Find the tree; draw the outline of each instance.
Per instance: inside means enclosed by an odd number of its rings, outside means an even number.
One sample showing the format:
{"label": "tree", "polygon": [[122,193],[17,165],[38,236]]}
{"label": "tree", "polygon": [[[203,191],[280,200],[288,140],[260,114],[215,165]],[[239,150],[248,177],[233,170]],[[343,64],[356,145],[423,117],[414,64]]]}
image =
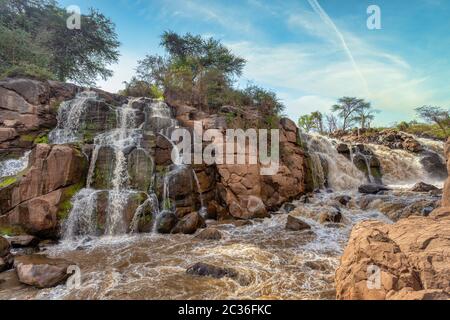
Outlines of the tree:
{"label": "tree", "polygon": [[[92,8],[89,13],[81,16],[81,30],[71,30],[67,28],[66,21],[69,16],[65,9],[59,7],[56,1],[50,0],[0,0],[0,23],[2,34],[13,32],[20,39],[29,39],[28,54],[17,55],[15,50],[11,60],[6,45],[0,46],[3,72],[23,66],[29,69],[43,68],[49,74],[53,74],[58,80],[63,81],[71,80],[82,85],[92,85],[98,77],[106,79],[112,75],[112,71],[107,68],[108,65],[117,61],[119,57],[118,48],[120,44],[117,39],[114,24],[102,14]],[[38,59],[30,59],[30,56],[41,57]]]}
{"label": "tree", "polygon": [[299,127],[304,129],[304,131],[308,133],[314,129],[315,130],[321,134],[325,133],[324,132],[323,120],[323,116],[321,112],[317,111],[316,111],[309,114],[301,116],[298,122]]}
{"label": "tree", "polygon": [[450,114],[449,110],[446,110],[440,107],[434,106],[423,106],[415,109],[418,115],[426,121],[434,123],[441,129],[445,136],[449,136],[448,130],[450,123]]}
{"label": "tree", "polygon": [[338,120],[334,114],[330,113],[331,114],[326,114],[326,118],[327,128],[328,133],[331,134],[337,130],[338,128]]}
{"label": "tree", "polygon": [[370,128],[371,123],[375,118],[375,114],[379,111],[372,109],[371,103],[363,103],[355,110],[356,114],[353,118],[354,121],[360,124],[360,128],[363,129]]}
{"label": "tree", "polygon": [[355,122],[355,114],[360,110],[365,107],[366,102],[362,99],[351,97],[343,97],[338,100],[338,104],[332,106],[332,111],[337,112],[338,116],[342,119],[342,130],[347,131]]}

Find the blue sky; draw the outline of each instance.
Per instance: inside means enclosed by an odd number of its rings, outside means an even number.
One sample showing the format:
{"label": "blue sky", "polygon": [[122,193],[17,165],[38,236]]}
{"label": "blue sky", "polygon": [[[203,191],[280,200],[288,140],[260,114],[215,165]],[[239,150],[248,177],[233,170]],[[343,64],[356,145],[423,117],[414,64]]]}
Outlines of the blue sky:
{"label": "blue sky", "polygon": [[[137,61],[147,54],[162,53],[159,43],[159,37],[162,32],[169,29],[179,33],[189,32],[217,38],[248,61],[243,76],[238,85],[243,87],[250,81],[275,91],[287,107],[285,113],[295,121],[302,114],[317,110],[328,112],[332,104],[341,96],[357,96],[370,101],[380,112],[377,117],[376,125],[387,125],[397,121],[414,119],[414,107],[429,104],[450,107],[450,0],[319,0],[275,1],[253,0],[229,1],[171,0],[64,0],[59,3],[64,6],[78,5],[84,13],[90,7],[97,8],[114,21],[122,45],[120,50],[122,55],[119,63],[110,67],[115,71],[114,77],[105,82],[101,81],[97,84],[105,90],[114,92],[123,87],[122,82],[131,78]],[[368,15],[366,11],[369,5],[378,5],[381,10],[382,30],[369,30],[366,25]]]}

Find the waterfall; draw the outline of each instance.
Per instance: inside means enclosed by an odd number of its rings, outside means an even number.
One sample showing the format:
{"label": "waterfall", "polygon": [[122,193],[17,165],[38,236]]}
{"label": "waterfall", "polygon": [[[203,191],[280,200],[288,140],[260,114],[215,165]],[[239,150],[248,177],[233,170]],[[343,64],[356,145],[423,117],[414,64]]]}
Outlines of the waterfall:
{"label": "waterfall", "polygon": [[96,217],[95,213],[96,209],[97,193],[98,191],[86,188],[77,193],[72,200],[72,208],[69,216],[63,226],[63,239],[71,239],[78,235],[94,235],[96,232]]}
{"label": "waterfall", "polygon": [[58,122],[57,127],[49,133],[49,142],[53,144],[61,144],[75,142],[79,141],[80,139],[79,131],[81,122],[80,119],[88,106],[89,106],[88,101],[97,101],[98,97],[97,93],[93,91],[83,91],[85,92],[78,93],[74,99],[72,100],[62,102],[58,110],[57,120]]}
{"label": "waterfall", "polygon": [[21,158],[17,159],[10,159],[0,162],[0,178],[5,177],[18,175],[17,174],[27,168],[29,159],[29,154],[30,156],[31,151],[27,151]]}
{"label": "waterfall", "polygon": [[323,167],[320,160],[323,159],[326,161],[328,168],[327,178],[328,186],[334,190],[344,190],[355,189],[362,184],[366,182],[364,175],[353,163],[353,162],[337,152],[336,147],[338,141],[316,134],[312,134],[308,135],[305,135],[307,143],[307,147],[311,155],[317,155],[312,157],[313,163],[313,170],[318,170],[317,167],[320,166],[319,173],[320,175],[324,176]]}

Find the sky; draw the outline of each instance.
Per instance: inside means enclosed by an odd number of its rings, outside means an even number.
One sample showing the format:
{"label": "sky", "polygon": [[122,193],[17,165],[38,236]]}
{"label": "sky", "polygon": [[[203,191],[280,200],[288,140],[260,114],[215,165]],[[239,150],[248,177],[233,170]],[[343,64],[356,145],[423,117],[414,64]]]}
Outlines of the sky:
{"label": "sky", "polygon": [[[317,110],[327,113],[339,97],[352,96],[367,99],[378,112],[374,125],[390,125],[396,122],[413,120],[415,116],[414,108],[424,105],[436,105],[450,108],[450,0],[284,0],[280,1],[242,0],[59,0],[61,6],[78,5],[84,14],[90,7],[97,8],[115,23],[120,42],[121,59],[118,63],[109,67],[114,71],[114,76],[106,81],[100,81],[96,84],[106,91],[115,92],[123,88],[123,81],[127,81],[134,75],[137,62],[147,54],[164,54],[158,42],[163,31],[170,30],[183,34],[187,32],[219,39],[235,53],[247,60],[243,75],[236,85],[243,88],[250,82],[274,91],[286,106],[285,114],[296,122],[301,115]],[[370,5],[377,5],[380,10],[381,29],[369,29],[366,21],[373,15],[366,12]]]}

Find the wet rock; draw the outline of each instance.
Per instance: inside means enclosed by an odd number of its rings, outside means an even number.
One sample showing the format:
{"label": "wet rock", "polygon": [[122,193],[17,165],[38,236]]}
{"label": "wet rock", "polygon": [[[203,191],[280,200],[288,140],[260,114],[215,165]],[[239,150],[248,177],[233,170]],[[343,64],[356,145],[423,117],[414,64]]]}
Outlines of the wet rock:
{"label": "wet rock", "polygon": [[338,196],[334,199],[342,205],[345,206],[350,202],[352,198],[351,197],[346,195],[341,195],[343,196]]}
{"label": "wet rock", "polygon": [[423,156],[420,161],[426,171],[430,176],[431,177],[437,179],[443,179],[447,178],[447,169],[445,164],[437,153],[428,151],[422,153]]}
{"label": "wet rock", "polygon": [[187,274],[191,275],[204,276],[208,276],[219,279],[225,277],[234,279],[238,277],[238,272],[233,269],[229,268],[220,267],[200,262],[189,267],[186,271]]}
{"label": "wet rock", "polygon": [[156,221],[156,228],[157,232],[165,234],[170,233],[173,228],[177,223],[178,219],[175,213],[174,213],[170,211],[163,211],[157,216]]}
{"label": "wet rock", "polygon": [[149,190],[152,181],[153,163],[151,158],[144,149],[134,149],[128,156],[128,160],[127,164],[128,168],[128,172],[130,179],[130,187],[134,189],[146,192]]}
{"label": "wet rock", "polygon": [[179,220],[171,232],[171,233],[176,233],[191,234],[195,233],[197,229],[205,227],[205,223],[203,219],[198,212],[192,212],[181,219]]}
{"label": "wet rock", "polygon": [[289,213],[294,210],[295,210],[296,206],[292,203],[284,203],[281,208],[280,210],[284,213]]}
{"label": "wet rock", "polygon": [[20,282],[39,288],[50,288],[62,283],[69,277],[67,270],[69,266],[74,265],[72,262],[62,259],[52,259],[42,255],[31,255],[29,256],[20,256],[15,258],[14,263],[17,273]]}
{"label": "wet rock", "polygon": [[109,146],[100,146],[98,150],[97,159],[96,159],[94,172],[92,180],[92,187],[99,190],[105,189],[104,190],[112,188],[112,181],[111,183],[113,177],[116,159],[115,152],[114,148]]}
{"label": "wet rock", "polygon": [[419,182],[412,187],[411,191],[416,192],[428,192],[436,190],[438,190],[438,188],[432,185],[424,183],[425,182]]}
{"label": "wet rock", "polygon": [[[450,179],[448,178],[444,186],[442,198],[442,206],[445,207],[450,207]],[[449,137],[445,146],[445,153],[447,160],[447,169],[450,174],[450,139]]]}
{"label": "wet rock", "polygon": [[311,226],[305,222],[300,219],[294,217],[290,215],[288,215],[286,225],[286,229],[288,230],[295,231],[299,231],[304,230],[311,229]]}
{"label": "wet rock", "polygon": [[331,208],[325,212],[322,212],[319,216],[319,222],[321,223],[325,223],[329,222],[334,223],[340,223],[342,220],[342,214],[340,210],[336,208],[331,209]]}
{"label": "wet rock", "polygon": [[380,192],[381,191],[389,191],[390,189],[385,186],[377,184],[364,184],[366,185],[361,185],[358,189],[359,192],[365,194],[376,194]]}
{"label": "wet rock", "polygon": [[8,240],[13,248],[20,248],[33,247],[37,247],[40,241],[40,239],[34,236],[30,235],[22,235],[18,236],[10,237]]}
{"label": "wet rock", "polygon": [[6,238],[0,236],[0,257],[6,256],[10,251],[10,244]]}
{"label": "wet rock", "polygon": [[206,240],[220,240],[222,237],[222,233],[218,230],[216,228],[208,227],[200,232],[196,237],[197,239]]}

